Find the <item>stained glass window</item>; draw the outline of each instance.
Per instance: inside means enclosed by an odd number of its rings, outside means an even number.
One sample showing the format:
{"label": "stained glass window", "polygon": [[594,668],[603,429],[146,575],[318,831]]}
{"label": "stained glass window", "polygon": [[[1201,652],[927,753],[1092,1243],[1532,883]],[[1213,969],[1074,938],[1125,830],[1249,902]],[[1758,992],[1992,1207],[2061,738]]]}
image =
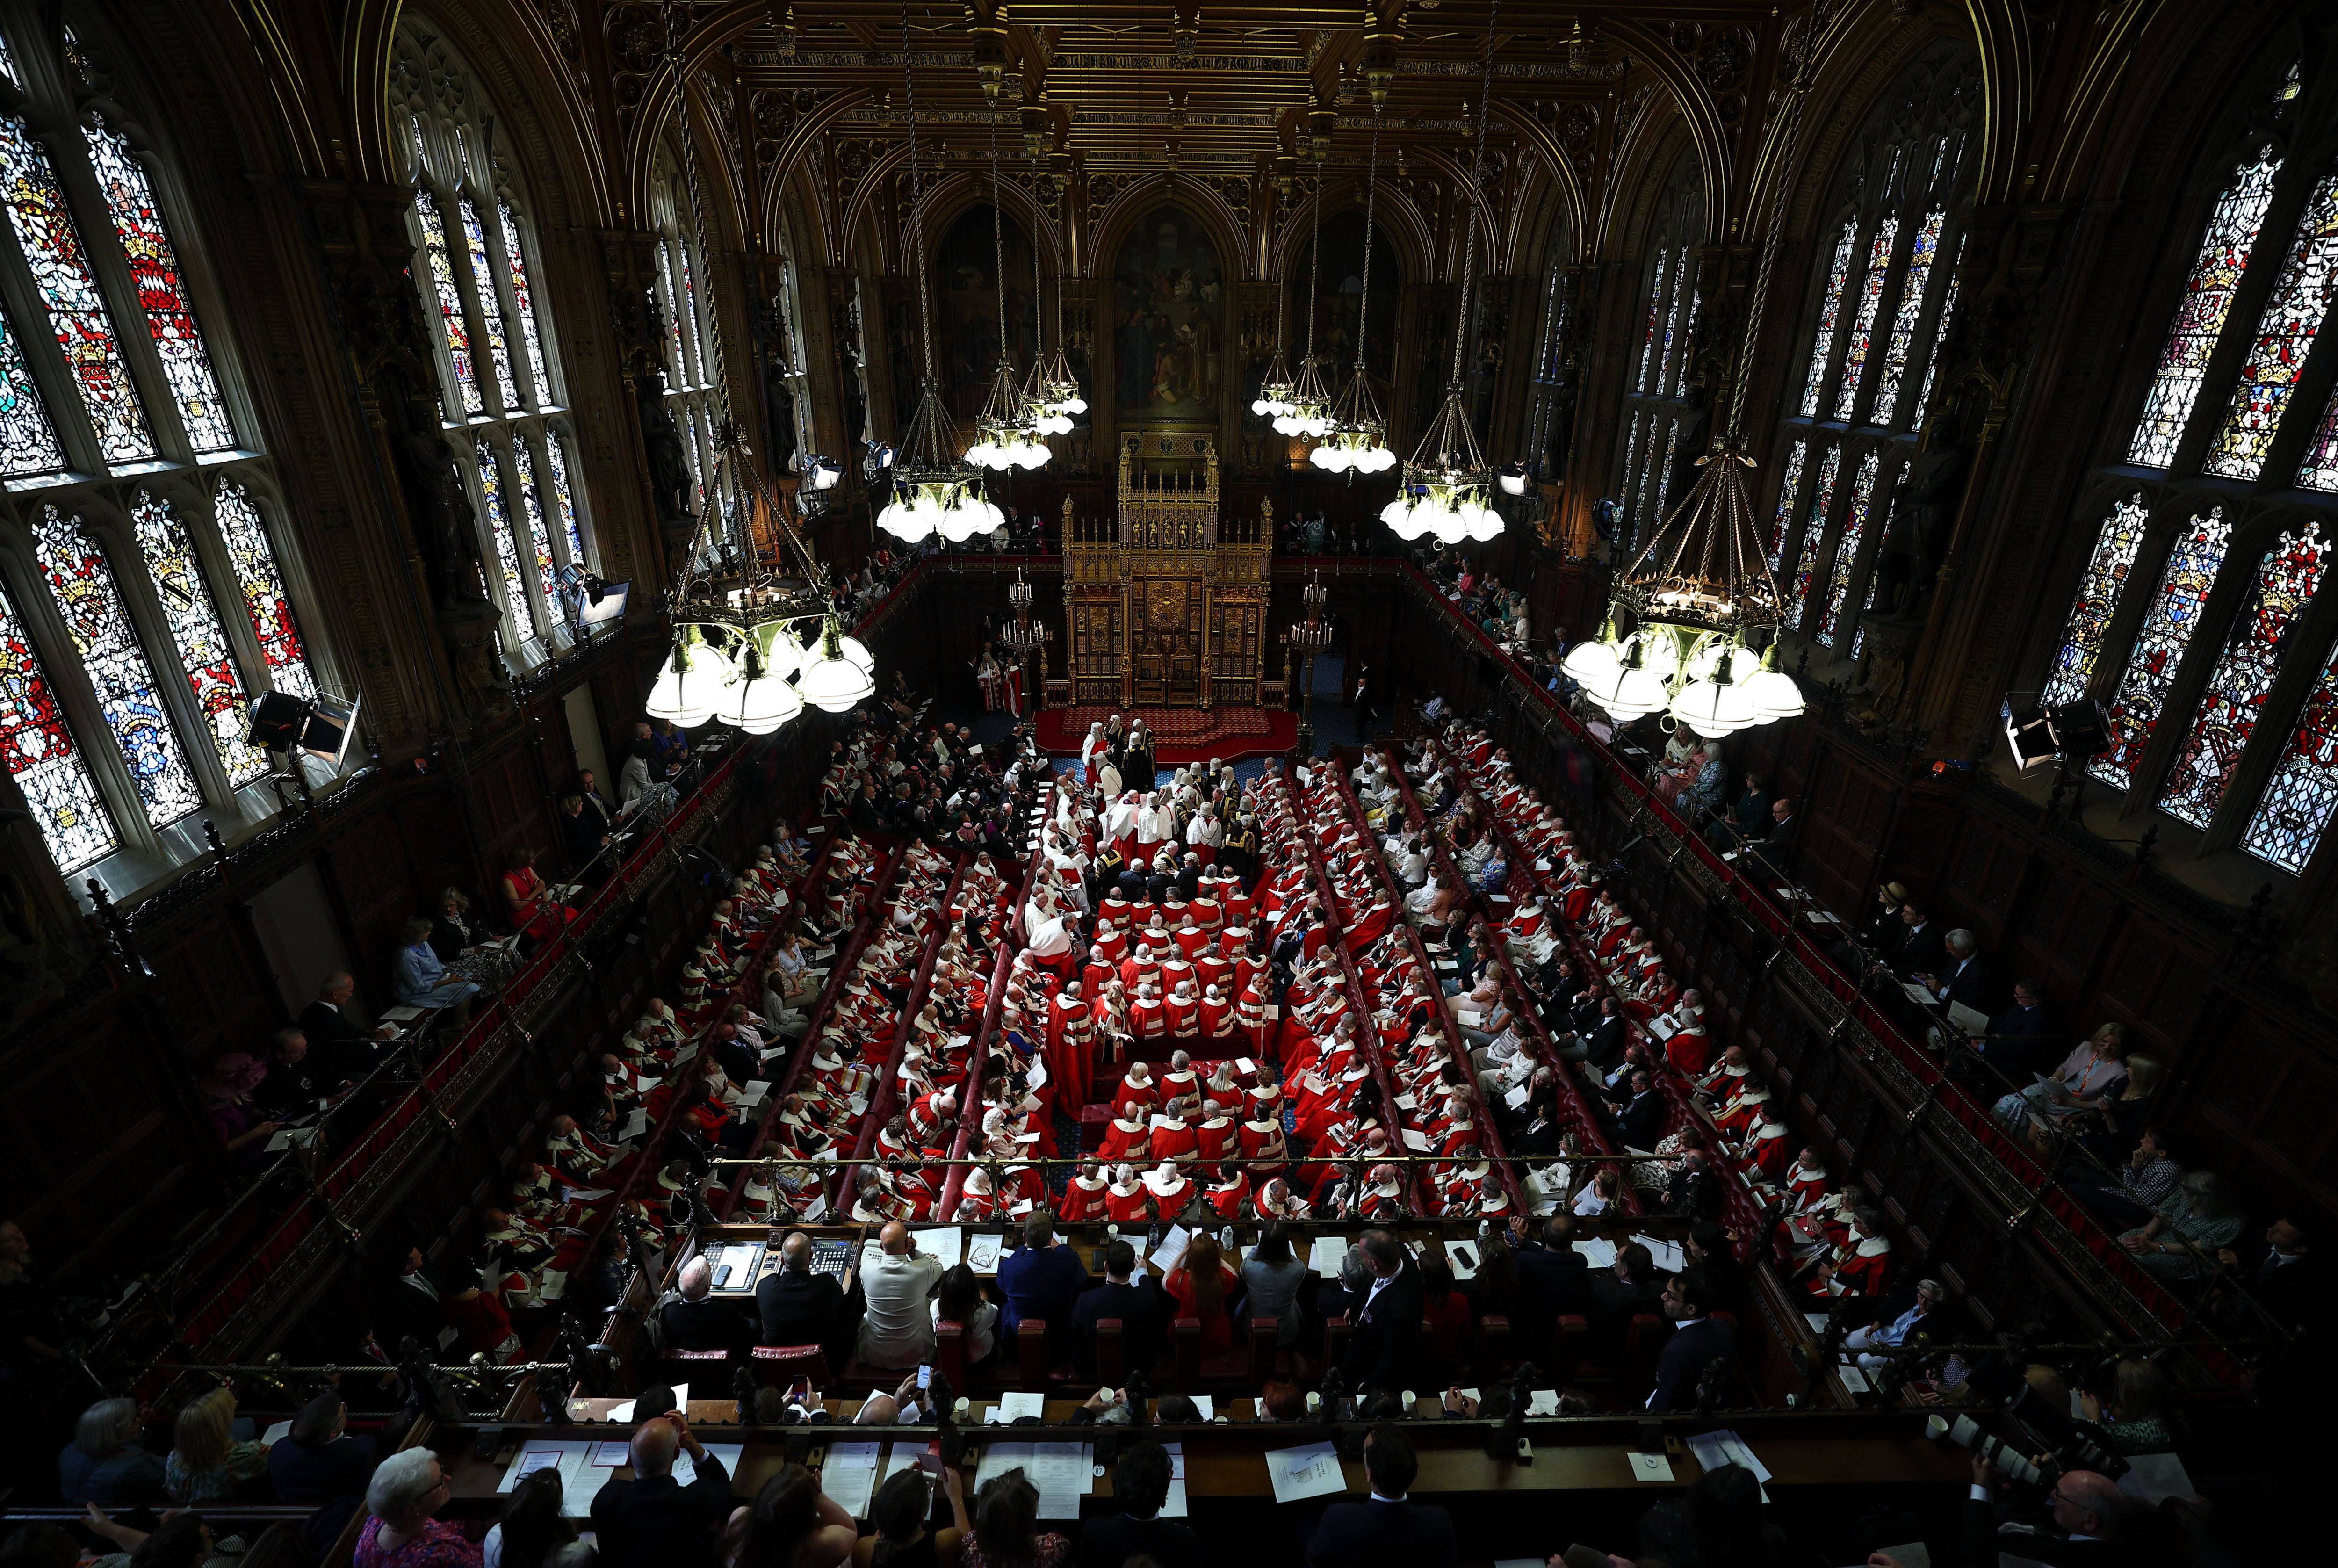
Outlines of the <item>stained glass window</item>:
{"label": "stained glass window", "polygon": [[712,374],[706,350],[688,246],[677,240],[675,246],[682,291],[683,313],[689,323],[692,362],[695,368],[697,382],[701,387],[712,384]]}
{"label": "stained glass window", "polygon": [[2273,193],[2281,162],[2269,145],[2241,168],[2218,198],[2201,242],[2127,453],[2128,463],[2164,468],[2171,463],[2200,389],[2205,366],[2222,330]]}
{"label": "stained glass window", "polygon": [[1652,476],[1653,506],[1649,514],[1650,527],[1645,537],[1653,537],[1655,530],[1661,528],[1665,518],[1669,498],[1669,486],[1673,472],[1680,422],[1675,419],[1667,426],[1661,461]]}
{"label": "stained glass window", "polygon": [[483,439],[476,448],[476,469],[486,521],[501,571],[500,580],[516,634],[523,637],[532,634],[534,626],[522,565],[522,555],[503,498],[500,474],[492,447]]}
{"label": "stained glass window", "polygon": [[106,199],[114,231],[124,251],[147,327],[194,452],[208,453],[233,449],[238,443],[187,293],[174,247],[146,173],[132,153],[128,138],[110,130],[94,113],[85,115],[84,133],[93,168]]}
{"label": "stained glass window", "polygon": [[1873,498],[1880,470],[1880,456],[1871,450],[1862,459],[1856,472],[1845,523],[1830,567],[1828,588],[1816,634],[1817,641],[1833,647],[1841,616]]}
{"label": "stained glass window", "polygon": [[1831,260],[1819,322],[1814,336],[1798,412],[1806,418],[1817,415],[1821,399],[1822,381],[1836,329],[1856,242],[1856,219],[1845,222]]}
{"label": "stained glass window", "polygon": [[477,382],[462,302],[458,294],[449,257],[445,230],[434,198],[427,187],[417,189],[416,205],[427,264],[434,287],[442,330],[452,364],[464,414],[480,414],[485,408]]}
{"label": "stained glass window", "polygon": [[2238,615],[2183,745],[2169,771],[2159,804],[2181,820],[2205,829],[2222,800],[2274,678],[2298,613],[2320,586],[2330,549],[2315,522],[2283,534],[2261,565],[2250,597]]}
{"label": "stained glass window", "polygon": [[0,751],[60,870],[68,873],[103,857],[117,846],[118,837],[43,668],[13,605],[0,593]]}
{"label": "stained glass window", "polygon": [[692,383],[679,307],[679,295],[674,278],[671,243],[659,246],[663,305],[669,325],[675,391],[686,389]]}
{"label": "stained glass window", "polygon": [[1880,222],[1871,244],[1852,328],[1849,337],[1832,418],[1840,421],[1849,421],[1853,412],[1885,288],[1898,227],[1898,217],[1887,214]]}
{"label": "stained glass window", "polygon": [[1685,353],[1685,333],[1683,324],[1694,291],[1689,280],[1690,252],[1684,247],[1677,253],[1674,269],[1675,283],[1663,339],[1658,374],[1658,392],[1663,395],[1676,395],[1677,384]]}
{"label": "stained glass window", "polygon": [[66,463],[54,426],[25,362],[11,322],[0,312],[0,472],[11,478],[54,474],[64,471]]}
{"label": "stained glass window", "polygon": [[1768,567],[1774,575],[1783,569],[1783,557],[1806,455],[1806,442],[1797,439],[1791,448],[1782,476],[1767,555]]}
{"label": "stained glass window", "polygon": [[516,411],[521,407],[505,331],[500,302],[490,269],[485,233],[472,201],[458,197],[458,210],[476,294],[481,313],[482,326],[504,410]]}
{"label": "stained glass window", "polygon": [[1665,311],[1665,288],[1668,274],[1669,256],[1660,242],[1657,251],[1645,325],[1644,331],[1643,350],[1635,386],[1637,390],[1645,392],[1651,390],[1651,371],[1655,361],[1656,343]]}
{"label": "stained glass window", "polygon": [[2338,804],[2338,648],[2333,648],[2293,729],[2284,754],[2243,834],[2242,848],[2291,873],[2303,873]]}
{"label": "stained glass window", "polygon": [[2106,714],[2111,747],[2088,765],[2091,775],[2123,790],[2130,784],[2189,642],[2197,629],[2201,610],[2228,545],[2229,528],[2220,506],[2191,520],[2175,546],[2154,594],[2117,693]]}
{"label": "stained glass window", "polygon": [[1624,510],[1626,517],[1630,515],[1640,479],[1639,467],[1642,460],[1640,454],[1641,428],[1645,410],[1636,407],[1632,412],[1624,466]]}
{"label": "stained glass window", "polygon": [[515,439],[512,449],[516,488],[536,564],[545,603],[548,607],[557,604],[556,567],[550,548],[531,452],[525,435]]}
{"label": "stained glass window", "polygon": [[0,75],[4,75],[12,84],[21,86],[22,81],[16,66],[5,38],[0,38]]}
{"label": "stained glass window", "polygon": [[1803,525],[1798,560],[1789,597],[1790,605],[1782,616],[1787,624],[1799,624],[1801,608],[1806,604],[1817,557],[1822,544],[1840,467],[1841,447],[1830,447],[1822,459]]}
{"label": "stained glass window", "polygon": [[277,557],[256,506],[241,485],[223,478],[215,495],[215,517],[252,627],[267,664],[273,689],[305,696],[317,695],[303,641],[288,599]]}
{"label": "stained glass window", "polygon": [[240,786],[270,771],[265,753],[248,744],[249,705],[242,680],[199,564],[192,538],[167,502],[142,490],[132,504],[132,517],[142,553],[198,707],[203,714],[221,762],[231,784]]}
{"label": "stained glass window", "polygon": [[2256,478],[2338,282],[2338,173],[2332,173],[2315,185],[2234,390],[2229,412],[2210,448],[2205,465],[2208,472],[2242,479]]}
{"label": "stained glass window", "polygon": [[[1911,424],[1920,424],[1929,405],[1936,374],[1940,361],[1943,347],[1950,335],[1960,297],[1960,280],[1953,264],[1949,274],[1942,305],[1927,353],[1925,372],[1911,415]],[[1957,262],[1960,261],[1967,237],[1960,237],[1957,251]]]}
{"label": "stained glass window", "polygon": [[22,117],[0,113],[0,198],[6,202],[11,223],[106,459],[115,464],[152,458],[153,440],[113,327],[52,165]]}
{"label": "stained glass window", "polygon": [[47,505],[33,528],[37,563],[50,587],[105,721],[114,735],[151,823],[157,828],[170,825],[202,805],[200,791],[184,756],[147,656],[130,620],[111,568],[100,547],[80,521]]}
{"label": "stained glass window", "polygon": [[538,330],[517,220],[511,204],[504,202],[498,206],[499,222],[518,328],[532,374],[536,406],[542,409],[554,401],[546,362],[539,342]]}
{"label": "stained glass window", "polygon": [[2086,695],[2108,624],[2143,539],[2148,510],[2138,493],[2116,501],[2105,519],[2074,599],[2061,643],[2040,695],[2041,703],[2051,705],[2075,700]]}
{"label": "stained glass window", "polygon": [[1930,267],[1935,261],[1946,211],[1936,208],[1925,216],[1912,237],[1897,307],[1881,365],[1871,423],[1887,427],[1894,415],[1900,389],[1906,372],[1926,292]]}
{"label": "stained glass window", "polygon": [[582,567],[587,562],[580,532],[560,438],[556,433],[547,431],[545,437],[545,454],[555,505],[562,522],[572,561]]}

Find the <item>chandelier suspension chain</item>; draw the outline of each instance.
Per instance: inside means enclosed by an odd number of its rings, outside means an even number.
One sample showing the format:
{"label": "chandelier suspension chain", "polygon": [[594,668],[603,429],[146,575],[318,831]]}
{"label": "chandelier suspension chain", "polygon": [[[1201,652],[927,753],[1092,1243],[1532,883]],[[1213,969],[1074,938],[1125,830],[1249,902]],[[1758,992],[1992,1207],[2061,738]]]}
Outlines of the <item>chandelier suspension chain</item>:
{"label": "chandelier suspension chain", "polygon": [[997,281],[999,353],[1003,364],[1008,358],[1003,239],[1003,199],[997,153],[997,115],[995,104],[988,117],[988,156],[994,210],[994,264]]}
{"label": "chandelier suspension chain", "polygon": [[1371,271],[1377,188],[1377,161],[1381,125],[1381,107],[1376,103],[1373,109],[1372,132],[1368,175],[1366,224],[1363,245],[1364,252],[1357,337],[1356,373],[1364,374],[1369,318],[1369,298]]}
{"label": "chandelier suspension chain", "polygon": [[1812,28],[1803,65],[1793,74],[1788,84],[1789,106],[1782,141],[1770,224],[1747,309],[1746,323],[1739,348],[1723,444],[1734,449],[1742,433],[1743,415],[1750,383],[1751,367],[1782,242],[1793,177],[1793,162],[1818,51],[1816,35],[1831,8],[1829,0],[1820,0],[1812,14]]}
{"label": "chandelier suspension chain", "polygon": [[[1499,0],[1493,0],[1489,12],[1482,74],[1481,101],[1469,196],[1471,208],[1484,205],[1482,181],[1488,128],[1490,118],[1490,96],[1495,35],[1498,20]],[[1457,390],[1461,382],[1461,364],[1469,319],[1468,311],[1472,289],[1478,233],[1477,213],[1465,208],[1469,214],[1461,288],[1454,329],[1451,383]],[[1492,214],[1489,210],[1485,216],[1490,227]]]}
{"label": "chandelier suspension chain", "polygon": [[911,231],[918,281],[921,342],[925,378],[929,383],[934,378],[929,291],[930,283],[927,263],[923,222],[923,192],[917,128],[909,0],[903,0],[901,10],[901,46],[911,190]]}

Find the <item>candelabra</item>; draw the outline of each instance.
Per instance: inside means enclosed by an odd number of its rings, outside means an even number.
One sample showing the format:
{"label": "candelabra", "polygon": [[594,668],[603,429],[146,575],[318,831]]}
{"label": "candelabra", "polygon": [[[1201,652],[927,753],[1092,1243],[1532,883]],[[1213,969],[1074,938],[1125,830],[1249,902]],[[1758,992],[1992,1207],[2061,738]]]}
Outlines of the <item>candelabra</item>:
{"label": "candelabra", "polygon": [[[1053,636],[1052,628],[1030,616],[1036,591],[1018,567],[1017,579],[1007,589],[1007,598],[1016,618],[1000,631],[1000,640],[1022,670],[1026,696],[1034,715],[1039,708],[1043,694],[1045,648]],[[1034,657],[1041,661],[1036,680],[1032,667]]]}
{"label": "candelabra", "polygon": [[1302,655],[1302,715],[1297,735],[1297,753],[1302,758],[1312,757],[1314,735],[1311,721],[1316,657],[1331,646],[1333,634],[1331,625],[1323,617],[1329,592],[1321,585],[1318,572],[1302,592],[1306,618],[1290,627],[1289,638],[1292,647]]}

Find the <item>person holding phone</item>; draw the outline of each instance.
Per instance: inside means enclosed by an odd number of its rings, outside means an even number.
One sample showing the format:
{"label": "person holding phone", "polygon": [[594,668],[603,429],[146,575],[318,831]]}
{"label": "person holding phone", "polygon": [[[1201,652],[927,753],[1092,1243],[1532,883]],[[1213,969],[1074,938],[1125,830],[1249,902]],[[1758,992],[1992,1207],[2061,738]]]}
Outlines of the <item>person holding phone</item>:
{"label": "person holding phone", "polygon": [[962,1555],[963,1542],[972,1529],[966,1510],[962,1474],[955,1467],[941,1467],[938,1488],[949,1503],[953,1524],[938,1531],[927,1529],[935,1488],[934,1480],[921,1465],[894,1471],[879,1488],[867,1513],[871,1533],[860,1538],[852,1555],[853,1568],[956,1568]]}

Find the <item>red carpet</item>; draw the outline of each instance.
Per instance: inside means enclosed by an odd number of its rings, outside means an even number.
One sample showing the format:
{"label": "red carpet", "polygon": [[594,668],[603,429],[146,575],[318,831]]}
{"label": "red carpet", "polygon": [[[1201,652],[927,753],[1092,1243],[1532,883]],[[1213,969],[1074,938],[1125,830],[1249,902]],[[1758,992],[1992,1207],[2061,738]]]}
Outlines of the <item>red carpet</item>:
{"label": "red carpet", "polygon": [[1164,767],[1215,758],[1227,762],[1285,753],[1296,745],[1298,717],[1294,712],[1252,707],[1114,709],[1092,706],[1041,710],[1036,718],[1038,744],[1050,754],[1076,757],[1090,724],[1106,721],[1115,710],[1129,720],[1142,718],[1154,737],[1156,761]]}

